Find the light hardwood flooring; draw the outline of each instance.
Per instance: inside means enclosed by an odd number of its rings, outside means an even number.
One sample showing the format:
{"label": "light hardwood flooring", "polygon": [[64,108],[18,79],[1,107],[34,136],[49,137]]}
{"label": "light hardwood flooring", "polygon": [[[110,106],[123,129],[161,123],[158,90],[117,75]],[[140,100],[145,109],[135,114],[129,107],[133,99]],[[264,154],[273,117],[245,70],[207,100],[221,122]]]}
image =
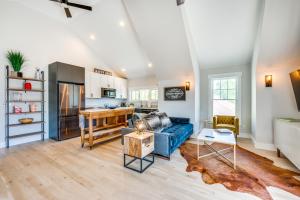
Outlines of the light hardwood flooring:
{"label": "light hardwood flooring", "polygon": [[[242,193],[229,191],[219,184],[209,185],[203,183],[200,173],[196,172],[186,173],[186,162],[180,155],[178,149],[172,156],[171,161],[156,158],[155,163],[142,174],[129,170],[123,167],[123,160],[122,147],[119,140],[115,140],[111,142],[97,146],[92,150],[80,148],[80,139],[76,138],[70,140],[59,142],[50,141],[33,143],[10,148],[9,150],[5,149],[0,149],[0,200],[38,200],[42,199],[65,200],[136,200],[161,200],[236,200],[257,200],[257,197]],[[254,149],[249,140],[241,140],[240,144],[250,150],[275,160],[276,164],[296,170],[286,159],[277,158],[275,152],[262,151]],[[275,200],[299,200],[299,198],[276,188],[269,188],[269,190]]]}

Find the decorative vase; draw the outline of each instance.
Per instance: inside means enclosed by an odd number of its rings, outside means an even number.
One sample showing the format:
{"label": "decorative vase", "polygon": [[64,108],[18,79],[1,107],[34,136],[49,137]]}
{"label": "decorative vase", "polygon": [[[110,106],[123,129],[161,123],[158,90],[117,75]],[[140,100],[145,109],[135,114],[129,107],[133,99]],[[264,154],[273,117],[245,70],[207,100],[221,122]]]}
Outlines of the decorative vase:
{"label": "decorative vase", "polygon": [[22,72],[12,71],[10,72],[12,73],[10,73],[12,77],[17,77],[22,78],[23,77],[23,73]]}
{"label": "decorative vase", "polygon": [[22,108],[18,106],[13,106],[14,113],[18,114],[21,113],[22,113]]}
{"label": "decorative vase", "polygon": [[32,88],[32,87],[31,83],[27,82],[25,83],[24,84],[24,89],[27,90],[31,90]]}
{"label": "decorative vase", "polygon": [[23,73],[21,72],[17,72],[17,77],[22,78],[23,77]]}
{"label": "decorative vase", "polygon": [[35,79],[36,79],[40,80],[41,78],[41,73],[39,68],[36,68],[35,75]]}
{"label": "decorative vase", "polygon": [[18,77],[18,72],[14,71],[11,71],[10,74],[12,77]]}
{"label": "decorative vase", "polygon": [[33,103],[29,105],[29,111],[32,112],[36,112],[37,110],[37,105]]}

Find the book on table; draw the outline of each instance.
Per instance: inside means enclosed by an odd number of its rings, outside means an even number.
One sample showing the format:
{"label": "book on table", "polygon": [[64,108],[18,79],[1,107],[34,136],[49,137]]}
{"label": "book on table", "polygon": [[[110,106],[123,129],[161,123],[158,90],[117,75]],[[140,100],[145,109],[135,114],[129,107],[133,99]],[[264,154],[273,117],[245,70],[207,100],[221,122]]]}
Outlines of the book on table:
{"label": "book on table", "polygon": [[216,131],[222,134],[232,134],[232,131],[228,129],[220,128],[221,129],[216,129]]}

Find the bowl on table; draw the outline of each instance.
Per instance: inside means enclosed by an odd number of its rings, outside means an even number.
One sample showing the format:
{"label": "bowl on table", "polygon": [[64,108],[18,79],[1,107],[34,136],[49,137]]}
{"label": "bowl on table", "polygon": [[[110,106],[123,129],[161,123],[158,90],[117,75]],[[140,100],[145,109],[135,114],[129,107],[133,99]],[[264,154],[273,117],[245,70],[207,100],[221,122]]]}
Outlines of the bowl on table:
{"label": "bowl on table", "polygon": [[21,118],[23,119],[19,119],[19,122],[22,124],[31,124],[33,122],[33,118]]}

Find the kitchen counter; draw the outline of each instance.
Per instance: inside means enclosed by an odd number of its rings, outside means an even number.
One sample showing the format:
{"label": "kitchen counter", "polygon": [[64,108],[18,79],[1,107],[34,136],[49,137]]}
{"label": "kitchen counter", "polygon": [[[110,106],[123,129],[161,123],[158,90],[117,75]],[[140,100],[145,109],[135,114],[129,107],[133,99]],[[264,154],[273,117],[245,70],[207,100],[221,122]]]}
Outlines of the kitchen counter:
{"label": "kitchen counter", "polygon": [[90,149],[96,143],[103,142],[115,138],[120,137],[121,135],[119,130],[122,128],[127,127],[127,119],[128,115],[132,115],[134,112],[134,108],[130,107],[121,107],[113,109],[106,109],[98,108],[82,110],[80,112],[80,117],[81,139],[81,144],[83,148],[86,140],[89,144]]}
{"label": "kitchen counter", "polygon": [[150,108],[142,107],[144,108],[139,107],[141,108],[135,108],[135,112],[138,113],[143,113],[147,114],[153,112],[158,111],[158,108]]}
{"label": "kitchen counter", "polygon": [[95,113],[101,113],[99,114],[109,112],[128,111],[131,111],[135,109],[132,107],[119,107],[114,109],[104,108],[91,108],[79,111],[81,112],[79,113],[83,115]]}

